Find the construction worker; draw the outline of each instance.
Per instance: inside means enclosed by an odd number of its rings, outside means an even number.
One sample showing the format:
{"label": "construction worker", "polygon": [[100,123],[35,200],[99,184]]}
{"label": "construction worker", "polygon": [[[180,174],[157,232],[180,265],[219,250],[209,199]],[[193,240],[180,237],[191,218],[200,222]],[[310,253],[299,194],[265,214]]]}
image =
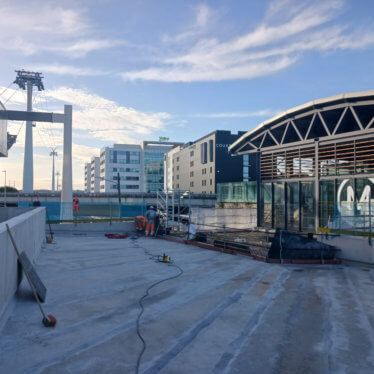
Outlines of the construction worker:
{"label": "construction worker", "polygon": [[73,212],[78,213],[79,207],[79,199],[75,196],[73,200]]}
{"label": "construction worker", "polygon": [[148,236],[150,232],[151,237],[152,236],[154,236],[155,223],[156,219],[156,212],[155,207],[151,206],[150,206],[146,213],[146,217],[147,223],[145,235]]}
{"label": "construction worker", "polygon": [[143,215],[139,215],[135,217],[135,219],[136,229],[138,234],[141,234],[143,230],[145,227],[146,221],[146,217],[142,216]]}

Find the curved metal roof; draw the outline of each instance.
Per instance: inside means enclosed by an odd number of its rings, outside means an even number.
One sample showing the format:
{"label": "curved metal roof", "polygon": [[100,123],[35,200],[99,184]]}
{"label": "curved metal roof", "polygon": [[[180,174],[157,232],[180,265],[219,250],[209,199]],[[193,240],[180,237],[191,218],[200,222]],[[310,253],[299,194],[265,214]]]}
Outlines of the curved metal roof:
{"label": "curved metal roof", "polygon": [[[322,111],[342,104],[347,103],[347,107],[360,102],[374,100],[374,90],[369,90],[363,91],[349,93],[345,93],[311,101],[287,110],[263,122],[253,129],[246,133],[229,146],[228,150],[231,154],[236,152],[252,139],[258,137],[258,134],[260,134],[267,130],[268,131],[273,127],[283,122],[292,121],[292,126],[297,127],[293,121],[293,119],[302,117],[304,113],[306,114],[311,114],[311,111]],[[344,104],[339,106],[344,107]],[[355,112],[354,115],[356,117]]]}

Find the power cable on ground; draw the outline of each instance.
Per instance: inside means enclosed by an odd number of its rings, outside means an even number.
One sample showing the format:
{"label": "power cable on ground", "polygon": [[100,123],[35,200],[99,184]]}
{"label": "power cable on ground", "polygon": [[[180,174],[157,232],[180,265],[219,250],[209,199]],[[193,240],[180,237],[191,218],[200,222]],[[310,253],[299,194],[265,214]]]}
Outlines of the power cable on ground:
{"label": "power cable on ground", "polygon": [[[140,320],[144,312],[144,307],[143,302],[149,295],[149,291],[153,288],[160,284],[170,280],[175,279],[182,275],[184,273],[183,269],[174,263],[169,263],[168,266],[175,267],[179,270],[179,273],[173,276],[157,281],[149,286],[146,290],[144,294],[138,301],[141,310],[137,318],[136,324],[136,328],[137,334],[142,343],[142,349],[137,359],[136,366],[136,374],[138,374],[141,361],[143,355],[147,347],[146,342],[141,333],[140,328]],[[154,259],[159,256],[149,252],[146,248],[141,246],[137,246],[138,248],[142,248],[146,254],[151,256],[150,259]],[[131,238],[134,239],[136,238]]]}

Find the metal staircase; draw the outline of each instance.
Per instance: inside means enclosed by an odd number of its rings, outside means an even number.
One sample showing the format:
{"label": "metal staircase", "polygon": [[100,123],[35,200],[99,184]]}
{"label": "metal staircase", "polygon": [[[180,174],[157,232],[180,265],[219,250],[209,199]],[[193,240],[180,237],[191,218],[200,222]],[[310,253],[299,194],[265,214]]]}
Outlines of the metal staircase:
{"label": "metal staircase", "polygon": [[181,231],[182,226],[187,224],[190,222],[191,206],[191,195],[190,191],[180,190],[165,190],[157,192],[157,211],[159,215],[162,219],[165,229],[169,228],[174,231]]}

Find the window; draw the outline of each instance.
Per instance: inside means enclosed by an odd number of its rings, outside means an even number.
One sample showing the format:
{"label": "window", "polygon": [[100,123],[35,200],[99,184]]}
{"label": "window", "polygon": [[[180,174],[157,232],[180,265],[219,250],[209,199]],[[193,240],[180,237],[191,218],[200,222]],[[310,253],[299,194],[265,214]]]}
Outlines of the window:
{"label": "window", "polygon": [[202,168],[202,175],[205,175],[207,170],[205,167],[203,170]]}
{"label": "window", "polygon": [[177,190],[179,188],[179,184],[177,184],[176,186]]}
{"label": "window", "polygon": [[113,168],[112,170],[113,172],[117,172],[117,168]]}
{"label": "window", "polygon": [[192,180],[190,183],[190,187],[193,187],[194,186],[194,182]]}
{"label": "window", "polygon": [[202,186],[206,186],[206,180],[202,180]]}
{"label": "window", "polygon": [[210,185],[212,185],[212,179],[210,179]]}
{"label": "window", "polygon": [[126,181],[138,181],[139,179],[139,177],[135,176],[126,176]]}
{"label": "window", "polygon": [[194,151],[192,151],[194,150],[190,151],[190,156],[193,157],[194,155]]}
{"label": "window", "polygon": [[178,176],[177,174],[176,179],[179,180],[179,175]]}
{"label": "window", "polygon": [[212,162],[214,161],[214,143],[212,138],[210,141],[209,139],[209,161]]}
{"label": "window", "polygon": [[207,162],[207,142],[205,142],[200,145],[201,153],[201,162],[202,164],[206,164]]}
{"label": "window", "polygon": [[194,165],[194,161],[191,161],[190,163],[190,167],[193,167]]}
{"label": "window", "polygon": [[176,170],[179,171],[179,166],[178,167],[177,165]]}
{"label": "window", "polygon": [[[139,173],[139,168],[126,168],[126,170],[125,168],[126,172]],[[120,171],[124,171],[122,167]]]}
{"label": "window", "polygon": [[210,173],[214,172],[213,171],[213,167],[211,165],[210,169]]}
{"label": "window", "polygon": [[177,157],[176,161],[179,162],[179,157]]}
{"label": "window", "polygon": [[139,186],[137,185],[126,185],[125,188],[128,189],[139,189]]}
{"label": "window", "polygon": [[193,177],[194,175],[194,171],[191,171],[190,173],[190,177]]}

